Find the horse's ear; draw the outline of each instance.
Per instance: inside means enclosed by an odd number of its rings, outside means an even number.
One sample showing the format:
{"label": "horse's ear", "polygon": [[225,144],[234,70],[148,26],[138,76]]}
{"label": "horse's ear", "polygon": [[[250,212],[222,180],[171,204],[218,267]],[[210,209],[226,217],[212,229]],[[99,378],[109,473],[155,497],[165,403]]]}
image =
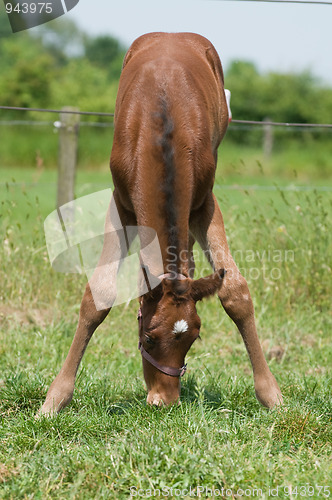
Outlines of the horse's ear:
{"label": "horse's ear", "polygon": [[225,269],[220,269],[220,270],[211,275],[199,279],[192,282],[191,287],[191,296],[195,302],[204,298],[215,294],[220,288],[223,282],[223,278],[226,273]]}

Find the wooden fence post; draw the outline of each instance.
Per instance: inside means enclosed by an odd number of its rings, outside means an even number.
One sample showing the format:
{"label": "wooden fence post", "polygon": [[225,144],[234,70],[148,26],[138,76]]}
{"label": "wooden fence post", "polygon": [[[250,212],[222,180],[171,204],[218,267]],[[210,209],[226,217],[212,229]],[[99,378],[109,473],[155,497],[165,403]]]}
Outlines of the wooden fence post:
{"label": "wooden fence post", "polygon": [[[58,176],[57,199],[57,208],[58,208],[74,199],[75,173],[76,169],[78,145],[79,119],[79,114],[73,114],[66,112],[68,113],[60,113],[59,143],[58,164]],[[69,107],[64,107],[61,111],[77,111],[77,108]]]}
{"label": "wooden fence post", "polygon": [[[273,139],[274,141],[273,134],[273,128],[271,124],[267,123],[263,124],[263,153],[265,157],[265,158],[269,159],[271,155],[273,147]],[[270,121],[269,117],[264,119],[265,122],[269,122]]]}

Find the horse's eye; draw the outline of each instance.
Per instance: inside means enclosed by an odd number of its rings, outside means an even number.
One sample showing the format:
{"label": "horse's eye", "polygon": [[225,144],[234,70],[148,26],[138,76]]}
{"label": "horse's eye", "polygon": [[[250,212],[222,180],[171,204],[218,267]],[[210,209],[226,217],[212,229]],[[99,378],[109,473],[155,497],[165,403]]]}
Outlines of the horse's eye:
{"label": "horse's eye", "polygon": [[145,334],[145,339],[148,344],[152,345],[154,342],[154,341],[149,335]]}

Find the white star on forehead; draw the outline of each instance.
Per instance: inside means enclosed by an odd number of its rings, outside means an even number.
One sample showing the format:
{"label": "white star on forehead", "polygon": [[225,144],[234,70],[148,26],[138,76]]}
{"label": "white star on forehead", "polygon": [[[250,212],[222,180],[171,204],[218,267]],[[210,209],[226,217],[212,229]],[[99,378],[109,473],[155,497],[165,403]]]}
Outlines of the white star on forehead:
{"label": "white star on forehead", "polygon": [[188,329],[188,324],[186,320],[182,319],[175,322],[173,329],[173,333],[176,334],[181,333],[185,333]]}

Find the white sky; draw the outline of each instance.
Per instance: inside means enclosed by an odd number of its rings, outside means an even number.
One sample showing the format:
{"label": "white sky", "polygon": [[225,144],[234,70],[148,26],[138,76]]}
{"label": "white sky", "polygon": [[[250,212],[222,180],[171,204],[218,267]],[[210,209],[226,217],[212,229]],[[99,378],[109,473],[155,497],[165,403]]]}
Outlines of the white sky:
{"label": "white sky", "polygon": [[254,62],[260,71],[273,70],[283,72],[310,70],[325,83],[332,86],[332,5],[283,4],[208,0],[81,0],[79,4],[65,16],[72,19],[87,32],[93,34],[110,34],[122,40],[127,46],[141,34],[152,31],[193,31],[206,36],[215,46],[226,69],[231,60],[248,60]]}

